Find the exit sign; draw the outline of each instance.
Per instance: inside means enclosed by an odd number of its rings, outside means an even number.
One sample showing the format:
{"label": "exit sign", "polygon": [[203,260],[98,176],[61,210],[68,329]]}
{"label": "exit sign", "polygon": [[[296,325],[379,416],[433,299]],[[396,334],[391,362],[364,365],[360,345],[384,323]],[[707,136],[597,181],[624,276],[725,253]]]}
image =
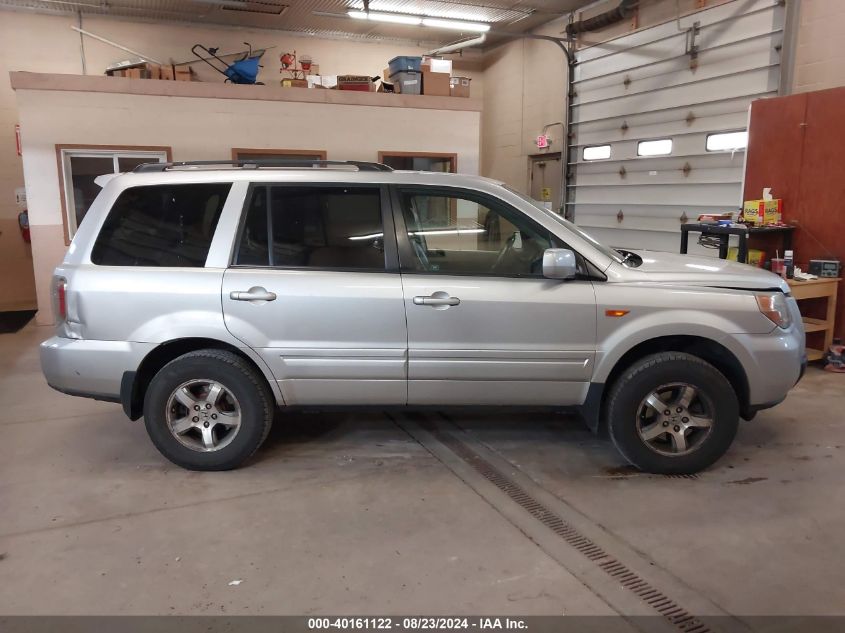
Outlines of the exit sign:
{"label": "exit sign", "polygon": [[536,143],[537,147],[541,149],[550,147],[551,139],[546,135],[539,135],[536,139]]}

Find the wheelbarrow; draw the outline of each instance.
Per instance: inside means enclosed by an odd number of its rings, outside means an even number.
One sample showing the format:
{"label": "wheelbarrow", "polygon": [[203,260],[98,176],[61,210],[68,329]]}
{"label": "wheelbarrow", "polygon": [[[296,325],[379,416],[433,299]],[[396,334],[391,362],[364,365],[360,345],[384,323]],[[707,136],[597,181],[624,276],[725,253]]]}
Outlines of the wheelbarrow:
{"label": "wheelbarrow", "polygon": [[264,48],[254,51],[248,42],[244,42],[248,49],[241,58],[228,64],[217,55],[219,47],[207,48],[200,44],[195,44],[190,51],[199,59],[207,64],[226,77],[225,81],[237,84],[253,84],[264,85],[256,81],[260,66],[259,61],[265,52]]}

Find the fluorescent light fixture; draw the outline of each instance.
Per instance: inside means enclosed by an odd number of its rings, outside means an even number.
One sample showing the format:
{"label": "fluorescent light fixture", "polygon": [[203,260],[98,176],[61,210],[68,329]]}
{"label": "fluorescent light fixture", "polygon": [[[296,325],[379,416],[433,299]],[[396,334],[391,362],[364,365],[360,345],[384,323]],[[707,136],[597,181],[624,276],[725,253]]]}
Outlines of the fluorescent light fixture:
{"label": "fluorescent light fixture", "polygon": [[422,18],[422,24],[429,27],[455,30],[479,32],[486,32],[490,30],[490,25],[476,22],[468,22],[436,18]]}
{"label": "fluorescent light fixture", "polygon": [[641,141],[639,142],[637,148],[637,156],[654,156],[667,155],[671,153],[673,144],[672,139],[657,139],[659,140]]}
{"label": "fluorescent light fixture", "polygon": [[383,237],[383,233],[374,233],[370,234],[357,236],[352,236],[347,239],[355,241],[360,240],[372,240],[377,239]]}
{"label": "fluorescent light fixture", "polygon": [[348,11],[347,15],[352,18],[366,20],[419,26],[422,22],[422,18],[416,16],[396,14],[358,11]]}
{"label": "fluorescent light fixture", "polygon": [[592,146],[584,147],[583,152],[583,160],[587,161],[607,159],[611,156],[611,145],[601,145],[599,146]]}
{"label": "fluorescent light fixture", "polygon": [[706,141],[706,151],[725,151],[743,149],[747,147],[748,141],[748,131],[737,131],[739,132],[716,133],[708,135]]}
{"label": "fluorescent light fixture", "polygon": [[481,228],[460,228],[456,229],[444,229],[426,230],[415,232],[409,232],[409,235],[414,236],[450,235],[475,234],[485,233],[487,229]]}
{"label": "fluorescent light fixture", "polygon": [[424,17],[405,14],[354,10],[350,10],[346,13],[350,18],[357,19],[417,26],[422,25],[435,28],[477,32],[486,32],[490,30],[490,25],[482,23],[457,20]]}

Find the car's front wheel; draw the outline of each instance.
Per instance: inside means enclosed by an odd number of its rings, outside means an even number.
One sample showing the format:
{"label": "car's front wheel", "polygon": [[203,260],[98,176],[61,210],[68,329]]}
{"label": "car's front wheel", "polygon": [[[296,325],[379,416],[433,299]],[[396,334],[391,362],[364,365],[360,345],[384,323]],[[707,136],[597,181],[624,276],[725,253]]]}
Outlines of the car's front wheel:
{"label": "car's front wheel", "polygon": [[698,357],[680,352],[662,352],[639,360],[622,372],[611,388],[607,399],[606,414],[610,435],[616,447],[629,462],[643,471],[665,474],[690,474],[700,471],[718,460],[728,449],[738,430],[739,404],[734,389],[724,375],[711,365]]}
{"label": "car's front wheel", "polygon": [[271,425],[273,413],[272,397],[263,378],[238,355],[224,350],[207,349],[189,353],[175,359],[163,367],[153,378],[145,395],[144,406],[145,425],[151,439],[162,454],[177,465],[194,470],[225,470],[236,468],[253,455],[266,438]]}

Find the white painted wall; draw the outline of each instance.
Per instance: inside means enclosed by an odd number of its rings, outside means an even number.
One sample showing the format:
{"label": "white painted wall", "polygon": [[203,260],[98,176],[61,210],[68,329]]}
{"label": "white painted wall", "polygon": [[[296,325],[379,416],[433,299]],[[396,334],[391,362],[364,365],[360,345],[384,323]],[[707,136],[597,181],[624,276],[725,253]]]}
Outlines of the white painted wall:
{"label": "white painted wall", "polygon": [[327,149],[329,159],[376,161],[380,150],[456,153],[460,172],[472,174],[479,173],[480,112],[235,99],[216,99],[41,90],[17,90],[18,109],[23,132],[24,166],[29,202],[40,323],[51,323],[49,284],[53,268],[61,261],[66,248],[63,238],[61,200],[55,144],[159,145],[172,147],[174,161],[228,158],[233,147]]}

